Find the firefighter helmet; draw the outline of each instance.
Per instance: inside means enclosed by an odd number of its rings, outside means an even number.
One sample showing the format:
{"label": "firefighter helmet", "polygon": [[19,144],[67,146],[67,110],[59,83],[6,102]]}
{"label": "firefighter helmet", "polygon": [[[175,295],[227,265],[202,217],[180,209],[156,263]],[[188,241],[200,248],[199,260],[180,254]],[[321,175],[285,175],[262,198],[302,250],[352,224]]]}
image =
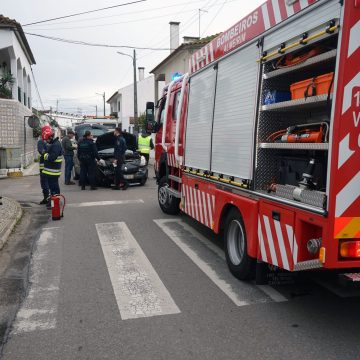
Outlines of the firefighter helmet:
{"label": "firefighter helmet", "polygon": [[42,127],[42,139],[44,140],[48,140],[52,135],[53,137],[54,133],[52,129],[49,125],[46,125]]}

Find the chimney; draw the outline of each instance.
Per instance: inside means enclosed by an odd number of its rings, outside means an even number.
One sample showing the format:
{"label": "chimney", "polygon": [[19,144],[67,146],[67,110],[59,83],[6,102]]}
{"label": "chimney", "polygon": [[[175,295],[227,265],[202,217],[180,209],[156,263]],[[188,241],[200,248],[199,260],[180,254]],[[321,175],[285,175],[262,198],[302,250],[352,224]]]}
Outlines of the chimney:
{"label": "chimney", "polygon": [[180,22],[170,22],[170,51],[173,52],[179,45],[179,28]]}
{"label": "chimney", "polygon": [[146,68],[142,67],[138,67],[139,75],[139,81],[145,80],[144,79],[144,69]]}

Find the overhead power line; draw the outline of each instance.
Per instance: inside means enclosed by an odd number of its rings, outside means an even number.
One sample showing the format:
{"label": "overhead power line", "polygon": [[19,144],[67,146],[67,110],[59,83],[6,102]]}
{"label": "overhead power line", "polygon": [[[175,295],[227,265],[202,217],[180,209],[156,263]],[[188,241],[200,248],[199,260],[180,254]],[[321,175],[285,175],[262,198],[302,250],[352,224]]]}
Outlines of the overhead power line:
{"label": "overhead power line", "polygon": [[53,26],[66,24],[70,24],[89,21],[98,20],[116,17],[126,16],[134,14],[139,15],[137,14],[146,12],[144,13],[158,12],[158,10],[163,10],[169,8],[179,7],[185,5],[186,5],[186,6],[181,9],[183,10],[185,9],[187,5],[197,3],[199,2],[203,2],[205,0],[190,0],[192,1],[182,2],[175,4],[159,7],[154,7],[148,8],[141,10],[131,11],[127,12],[123,12],[119,14],[115,14],[103,16],[99,16],[82,19],[78,19],[74,20],[57,22],[49,24],[46,25],[51,26]]}
{"label": "overhead power line", "polygon": [[161,51],[166,50],[170,50],[170,48],[158,48],[144,47],[140,47],[125,45],[114,45],[106,44],[92,43],[76,40],[65,39],[56,37],[41,35],[42,34],[37,34],[25,32],[26,35],[29,35],[47,39],[55,41],[73,44],[77,45],[88,46],[96,47],[117,48],[126,48],[130,49],[149,50],[157,50]]}
{"label": "overhead power line", "polygon": [[61,19],[87,14],[101,11],[115,8],[134,4],[147,1],[148,0],[136,0],[129,2],[120,4],[108,7],[101,8],[78,13],[71,14],[59,17],[42,20],[22,25],[23,27],[26,26],[48,22]]}
{"label": "overhead power line", "polygon": [[121,22],[110,23],[106,23],[91,25],[85,25],[66,27],[41,28],[31,28],[31,31],[41,31],[68,30],[79,29],[92,28],[105,27],[109,26],[125,24],[132,23],[147,21],[153,21],[157,19],[171,16],[175,14],[186,13],[192,12],[196,9],[194,9],[183,11],[181,12],[169,13],[161,15],[146,17],[123,21]]}
{"label": "overhead power line", "polygon": [[44,107],[40,94],[37,84],[34,73],[33,72],[32,68],[31,67],[32,79],[33,77],[35,87],[38,97],[42,110],[44,110]]}

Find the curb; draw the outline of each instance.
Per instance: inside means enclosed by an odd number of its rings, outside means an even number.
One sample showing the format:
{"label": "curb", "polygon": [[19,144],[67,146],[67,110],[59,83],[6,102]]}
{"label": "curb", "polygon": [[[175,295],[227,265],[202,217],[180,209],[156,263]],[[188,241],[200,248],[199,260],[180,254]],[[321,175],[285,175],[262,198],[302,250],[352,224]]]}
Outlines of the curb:
{"label": "curb", "polygon": [[3,248],[12,232],[18,221],[22,216],[23,212],[23,211],[19,203],[13,200],[8,199],[11,201],[15,203],[16,205],[16,212],[12,217],[12,219],[7,227],[7,229],[1,233],[0,234],[0,251]]}

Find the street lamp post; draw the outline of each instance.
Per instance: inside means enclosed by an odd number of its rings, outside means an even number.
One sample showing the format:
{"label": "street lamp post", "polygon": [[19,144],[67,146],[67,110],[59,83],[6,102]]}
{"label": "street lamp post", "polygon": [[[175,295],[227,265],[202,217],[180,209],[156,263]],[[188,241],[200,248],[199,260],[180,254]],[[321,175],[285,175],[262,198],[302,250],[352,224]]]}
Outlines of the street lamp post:
{"label": "street lamp post", "polygon": [[131,57],[133,61],[133,70],[134,94],[134,120],[137,124],[138,114],[138,107],[137,92],[137,88],[136,69],[136,51],[134,48],[133,52],[133,56],[130,55],[125,53],[119,52],[117,52],[118,54],[126,56]]}
{"label": "street lamp post", "polygon": [[97,95],[101,95],[103,98],[103,113],[104,117],[106,115],[105,104],[105,92],[103,93],[96,93]]}

